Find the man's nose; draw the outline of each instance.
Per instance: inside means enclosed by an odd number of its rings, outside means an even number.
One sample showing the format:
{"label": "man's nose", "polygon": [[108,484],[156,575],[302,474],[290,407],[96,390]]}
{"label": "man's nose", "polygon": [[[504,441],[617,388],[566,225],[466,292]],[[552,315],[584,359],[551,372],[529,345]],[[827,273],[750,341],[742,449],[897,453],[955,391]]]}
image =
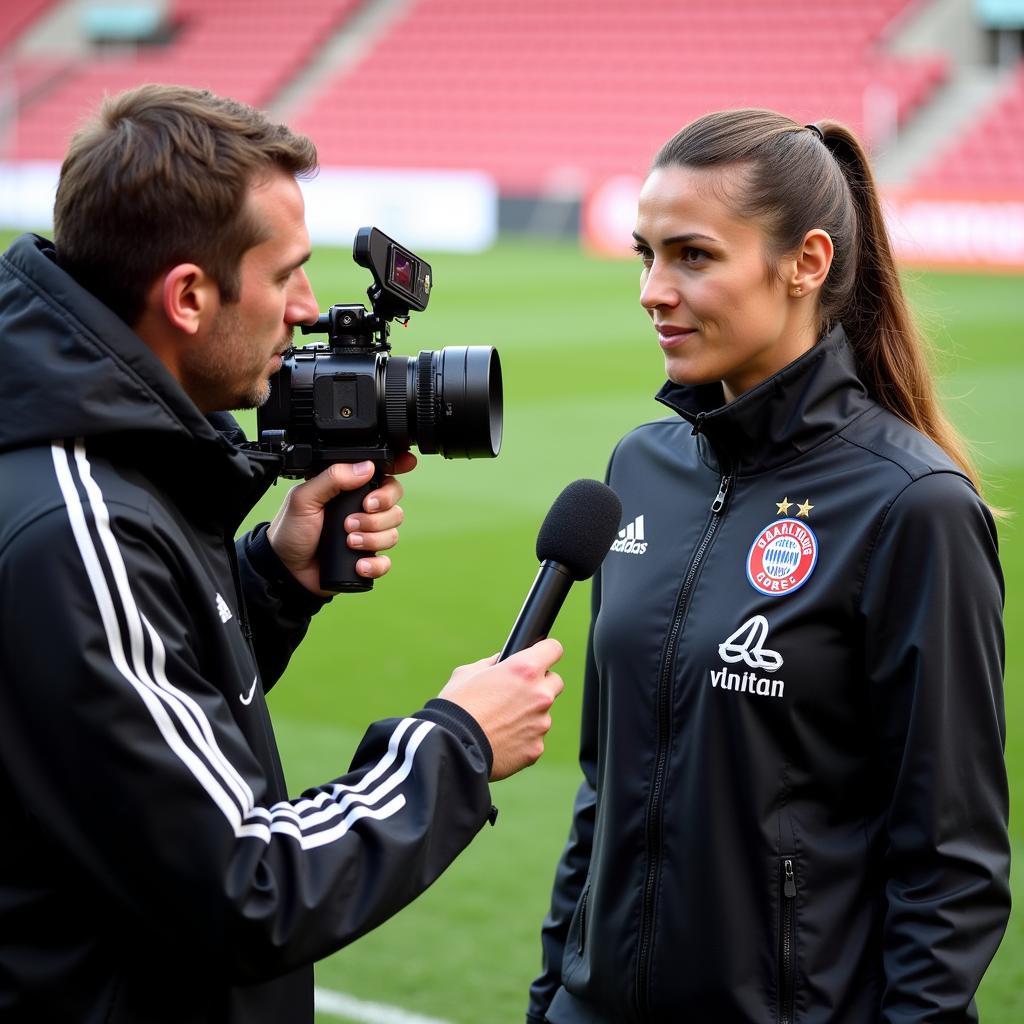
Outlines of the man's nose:
{"label": "man's nose", "polygon": [[290,286],[290,292],[288,304],[286,311],[286,319],[289,324],[313,323],[319,315],[319,306],[305,271],[300,267],[293,276]]}

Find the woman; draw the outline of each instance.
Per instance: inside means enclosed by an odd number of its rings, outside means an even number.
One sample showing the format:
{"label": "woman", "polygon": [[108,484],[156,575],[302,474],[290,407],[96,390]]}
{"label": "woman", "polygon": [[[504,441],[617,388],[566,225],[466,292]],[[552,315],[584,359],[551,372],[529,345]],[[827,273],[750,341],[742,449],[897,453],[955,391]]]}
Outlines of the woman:
{"label": "woman", "polygon": [[662,148],[641,193],[635,239],[642,266],[641,303],[651,316],[670,379],[658,396],[674,416],[637,428],[615,448],[607,478],[624,502],[625,526],[596,579],[580,751],[584,776],[543,933],[544,973],[532,986],[528,1021],[558,1024],[810,1022],[959,1022],[976,1019],[973,995],[1003,933],[1009,908],[1006,780],[1003,759],[1001,580],[993,522],[961,443],[940,411],[897,275],[868,162],[854,135],[836,123],[801,126],[769,111],[713,113],[692,123]]}

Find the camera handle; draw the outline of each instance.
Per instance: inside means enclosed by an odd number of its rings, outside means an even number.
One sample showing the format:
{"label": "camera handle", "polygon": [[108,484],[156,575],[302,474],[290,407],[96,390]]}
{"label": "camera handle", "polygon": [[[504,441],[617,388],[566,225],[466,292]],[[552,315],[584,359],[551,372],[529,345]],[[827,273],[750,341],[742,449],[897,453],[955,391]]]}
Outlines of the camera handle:
{"label": "camera handle", "polygon": [[369,493],[380,486],[382,479],[380,468],[377,464],[371,481],[354,491],[343,491],[324,506],[324,519],[318,551],[320,570],[320,585],[322,590],[337,593],[353,593],[370,591],[374,581],[356,574],[356,563],[360,558],[373,556],[376,552],[356,551],[349,547],[344,522],[349,515],[363,511],[363,502]]}

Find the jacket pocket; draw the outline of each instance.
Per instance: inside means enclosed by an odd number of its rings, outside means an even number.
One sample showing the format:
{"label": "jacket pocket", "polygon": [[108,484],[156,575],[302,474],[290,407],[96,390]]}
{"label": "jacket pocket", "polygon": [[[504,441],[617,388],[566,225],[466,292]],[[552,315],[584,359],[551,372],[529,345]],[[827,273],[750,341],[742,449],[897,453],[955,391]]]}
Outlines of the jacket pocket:
{"label": "jacket pocket", "polygon": [[797,969],[796,958],[796,910],[797,882],[796,859],[791,856],[783,856],[779,862],[779,883],[780,887],[778,943],[778,1024],[795,1024],[795,994]]}
{"label": "jacket pocket", "polygon": [[590,887],[590,879],[589,874],[573,912],[563,952],[562,981],[570,991],[574,991],[569,984],[581,970],[585,962],[587,911]]}
{"label": "jacket pocket", "polygon": [[588,880],[581,895],[579,907],[577,945],[577,955],[581,958],[584,954],[586,943],[587,905],[589,897],[590,881]]}

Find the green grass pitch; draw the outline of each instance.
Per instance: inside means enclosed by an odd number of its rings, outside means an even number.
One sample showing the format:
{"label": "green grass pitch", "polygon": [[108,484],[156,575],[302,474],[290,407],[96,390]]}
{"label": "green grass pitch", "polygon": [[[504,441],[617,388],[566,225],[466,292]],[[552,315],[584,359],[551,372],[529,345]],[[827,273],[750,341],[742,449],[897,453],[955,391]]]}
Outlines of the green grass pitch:
{"label": "green grass pitch", "polygon": [[[451,666],[498,649],[534,574],[533,544],[539,522],[562,485],[580,476],[602,477],[610,448],[632,425],[664,414],[651,397],[663,379],[661,354],[637,300],[638,268],[628,263],[587,258],[574,245],[507,242],[482,255],[434,257],[436,287],[429,309],[392,333],[395,352],[408,353],[449,344],[496,344],[501,354],[505,379],[506,429],[503,451],[496,461],[453,461],[427,456],[406,480],[406,521],[392,574],[370,594],[335,600],[301,649],[272,705],[293,788],[325,781],[344,761],[368,720],[411,710],[443,684]],[[526,989],[539,964],[538,934],[579,775],[574,764],[588,588],[573,591],[554,631],[567,647],[560,669],[567,681],[544,758],[528,771],[493,788],[500,816],[418,903],[318,968],[318,984],[462,1024],[522,1021]],[[1024,451],[1015,417],[1024,387],[1024,312],[1020,278],[909,273],[906,281],[916,309],[938,350],[936,363],[951,414],[972,441],[993,502],[1011,511],[1024,507]],[[1024,704],[1016,638],[1021,636],[1024,537],[1019,519],[1011,515],[1001,526],[1003,560],[1008,583],[1007,624],[1009,667],[1006,681],[1010,780],[1024,780]],[[985,1024],[1007,1024],[1024,1018],[1024,925],[1016,917],[978,996]],[[361,301],[367,281],[345,252],[316,251],[310,272],[320,303]],[[1022,786],[1012,787],[1015,850],[1023,850]],[[280,498],[272,491],[267,516]]]}
{"label": "green grass pitch", "polygon": [[[338,598],[318,618],[270,702],[293,794],[343,772],[366,724],[374,718],[410,713],[441,688],[453,666],[498,650],[535,572],[533,546],[538,524],[561,487],[580,476],[602,477],[611,446],[630,427],[666,412],[650,398],[662,381],[660,351],[637,301],[637,268],[629,263],[588,258],[571,244],[505,241],[485,254],[433,257],[436,286],[429,309],[393,331],[394,350],[406,354],[450,344],[495,344],[502,355],[506,402],[504,448],[497,461],[448,461],[429,455],[406,480],[406,520],[392,573],[371,594]],[[567,647],[560,669],[567,682],[542,761],[493,789],[500,814],[428,893],[390,922],[318,966],[318,985],[460,1024],[522,1022],[527,987],[539,964],[538,933],[578,778],[575,757],[587,600],[586,585],[571,594],[554,632]],[[939,352],[936,363],[950,413],[972,442],[993,503],[1012,513],[999,526],[1007,589],[1007,758],[1011,781],[1011,826],[1016,856],[1024,854],[1024,702],[1020,639],[1023,634],[1024,527],[1015,511],[1024,506],[1024,433],[1017,422],[1024,385],[1024,291],[1020,277],[907,273],[907,284],[916,309]],[[1017,913],[978,998],[984,1024],[1008,1024],[1024,1019],[1024,917]],[[343,250],[316,249],[309,270],[320,304],[364,301],[368,279]],[[270,517],[285,493],[282,482],[264,499],[251,521]],[[1024,897],[1024,875],[1015,871],[1016,899]]]}

